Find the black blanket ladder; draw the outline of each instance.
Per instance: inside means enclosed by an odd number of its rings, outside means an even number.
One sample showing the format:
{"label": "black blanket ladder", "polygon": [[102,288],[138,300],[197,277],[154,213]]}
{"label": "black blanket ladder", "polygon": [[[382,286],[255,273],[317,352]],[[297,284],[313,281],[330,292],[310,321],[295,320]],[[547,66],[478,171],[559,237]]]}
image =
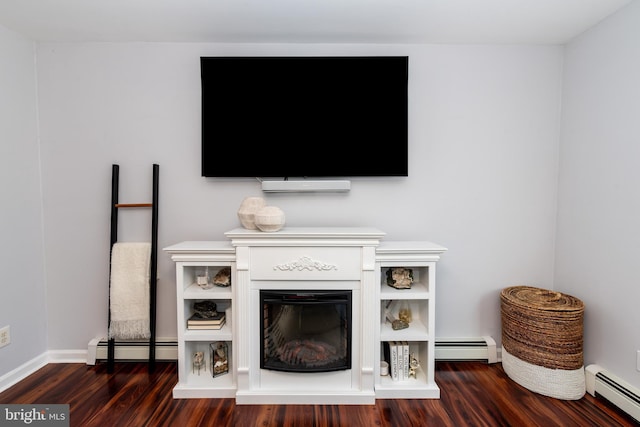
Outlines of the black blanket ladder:
{"label": "black blanket ladder", "polygon": [[[157,261],[158,239],[158,200],[159,168],[159,164],[153,164],[153,178],[152,199],[152,203],[119,203],[118,199],[119,187],[119,165],[113,163],[112,168],[112,192],[111,215],[110,258],[109,270],[111,274],[111,264],[112,250],[114,245],[118,239],[118,213],[119,209],[128,208],[151,208],[152,215],[151,228],[150,281],[149,285],[150,307],[150,333],[148,359],[148,368],[151,373],[155,368],[156,336],[156,312],[157,290]],[[107,369],[110,374],[114,371],[115,355],[115,338],[108,336],[107,363]],[[109,301],[108,327],[111,325],[111,304]],[[111,280],[109,280],[109,299],[110,301],[110,284]]]}

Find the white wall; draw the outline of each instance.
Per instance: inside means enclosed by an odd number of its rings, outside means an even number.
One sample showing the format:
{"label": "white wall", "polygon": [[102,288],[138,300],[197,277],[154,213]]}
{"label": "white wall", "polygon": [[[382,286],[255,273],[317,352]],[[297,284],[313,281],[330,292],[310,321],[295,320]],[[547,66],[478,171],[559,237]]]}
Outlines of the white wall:
{"label": "white wall", "polygon": [[564,85],[556,271],[555,279],[556,289],[570,293],[585,301],[585,363],[596,363],[640,388],[640,373],[636,369],[636,353],[640,348],[640,309],[640,271],[637,266],[640,249],[640,46],[640,2],[632,3],[567,46]]}
{"label": "white wall", "polygon": [[46,295],[43,265],[42,215],[36,109],[35,44],[21,36],[0,26],[0,198],[1,202],[0,217],[0,234],[2,241],[0,248],[0,327],[10,326],[11,344],[0,349],[0,376],[45,352],[47,348],[46,313],[45,299]]}
{"label": "white wall", "polygon": [[[43,181],[49,349],[84,349],[91,338],[105,335],[107,314],[110,187],[111,163],[121,164],[121,202],[150,200],[151,164],[160,163],[160,246],[166,246],[183,240],[224,239],[223,232],[240,225],[235,214],[243,197],[262,194],[255,180],[216,180],[199,177],[200,111],[199,57],[203,55],[394,54],[410,56],[410,169],[408,178],[354,180],[349,194],[306,194],[268,195],[267,200],[285,210],[288,226],[375,226],[388,233],[388,240],[431,240],[450,248],[439,265],[437,336],[446,337],[489,335],[500,338],[499,290],[506,286],[524,283],[552,287],[562,49],[558,47],[482,46],[344,45],[82,44],[38,44],[38,75]],[[174,267],[166,254],[159,254],[158,336],[176,336]],[[121,214],[120,240],[149,240],[148,212],[125,212]]]}

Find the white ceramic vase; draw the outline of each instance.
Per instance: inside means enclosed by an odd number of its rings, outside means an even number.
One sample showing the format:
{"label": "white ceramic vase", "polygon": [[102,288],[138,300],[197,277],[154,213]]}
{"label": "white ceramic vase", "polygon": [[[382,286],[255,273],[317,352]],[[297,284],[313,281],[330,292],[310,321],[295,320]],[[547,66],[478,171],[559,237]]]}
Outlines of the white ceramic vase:
{"label": "white ceramic vase", "polygon": [[266,206],[255,213],[254,220],[257,228],[264,232],[273,232],[278,231],[285,225],[285,217],[284,213],[280,208],[273,206]]}
{"label": "white ceramic vase", "polygon": [[250,230],[254,230],[257,228],[255,224],[255,213],[266,206],[265,200],[261,197],[246,197],[241,204],[239,209],[237,213],[239,219],[243,227]]}

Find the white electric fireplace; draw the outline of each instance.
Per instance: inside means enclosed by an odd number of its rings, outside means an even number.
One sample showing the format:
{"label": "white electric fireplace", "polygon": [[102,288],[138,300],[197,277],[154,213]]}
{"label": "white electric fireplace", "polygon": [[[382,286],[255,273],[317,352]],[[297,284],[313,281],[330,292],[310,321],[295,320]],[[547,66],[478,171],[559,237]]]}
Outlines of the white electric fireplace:
{"label": "white electric fireplace", "polygon": [[[440,392],[434,378],[435,266],[445,248],[426,241],[392,242],[382,241],[385,233],[373,228],[286,228],[272,233],[240,228],[227,232],[225,241],[186,241],[165,248],[176,265],[178,353],[178,382],[172,391],[175,398],[233,397],[240,404],[374,404],[376,398],[439,398]],[[379,369],[390,343],[403,343],[406,367],[409,358],[419,360],[420,368],[412,375],[398,381]],[[213,301],[226,315],[226,323],[214,330],[189,329],[188,320],[194,313],[194,303],[203,300]],[[207,353],[221,342],[225,343],[228,372],[212,375],[213,358],[206,369],[194,368],[193,359],[196,354]],[[413,319],[407,328],[395,331],[386,318],[397,302],[412,308]],[[223,270],[231,270],[231,286],[201,288],[198,283],[205,268],[212,275]],[[388,286],[389,273],[396,268],[412,270],[414,280],[411,289],[398,289]]]}
{"label": "white electric fireplace", "polygon": [[[373,371],[374,367],[373,347],[377,317],[375,310],[375,250],[384,234],[378,230],[361,228],[347,229],[325,229],[312,228],[266,233],[240,229],[226,233],[236,251],[236,295],[234,307],[237,312],[237,338],[234,343],[237,350],[237,386],[236,399],[238,403],[372,403],[375,399]],[[336,348],[340,357],[347,355],[351,358],[341,365],[317,366],[313,363],[301,362],[307,369],[283,369],[279,366],[264,366],[264,323],[269,318],[265,314],[264,294],[274,295],[280,292],[295,298],[296,306],[285,304],[295,311],[304,296],[330,295],[332,299],[340,294],[348,296],[349,307],[340,306],[350,315],[350,324],[346,325],[337,317],[325,314],[323,317],[330,325],[318,325],[319,319],[308,318],[303,329],[327,329],[334,325],[344,334],[337,339],[318,340],[310,336],[287,339],[282,345],[298,341],[303,348],[297,352],[309,352],[314,360]]]}

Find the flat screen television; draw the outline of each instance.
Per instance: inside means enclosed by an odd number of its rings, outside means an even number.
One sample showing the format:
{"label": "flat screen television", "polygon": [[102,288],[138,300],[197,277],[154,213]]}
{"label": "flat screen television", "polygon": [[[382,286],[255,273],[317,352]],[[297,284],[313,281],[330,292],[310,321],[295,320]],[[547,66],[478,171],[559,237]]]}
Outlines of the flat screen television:
{"label": "flat screen television", "polygon": [[322,56],[280,57],[201,57],[202,117],[202,177],[331,177],[408,176],[408,56]]}

